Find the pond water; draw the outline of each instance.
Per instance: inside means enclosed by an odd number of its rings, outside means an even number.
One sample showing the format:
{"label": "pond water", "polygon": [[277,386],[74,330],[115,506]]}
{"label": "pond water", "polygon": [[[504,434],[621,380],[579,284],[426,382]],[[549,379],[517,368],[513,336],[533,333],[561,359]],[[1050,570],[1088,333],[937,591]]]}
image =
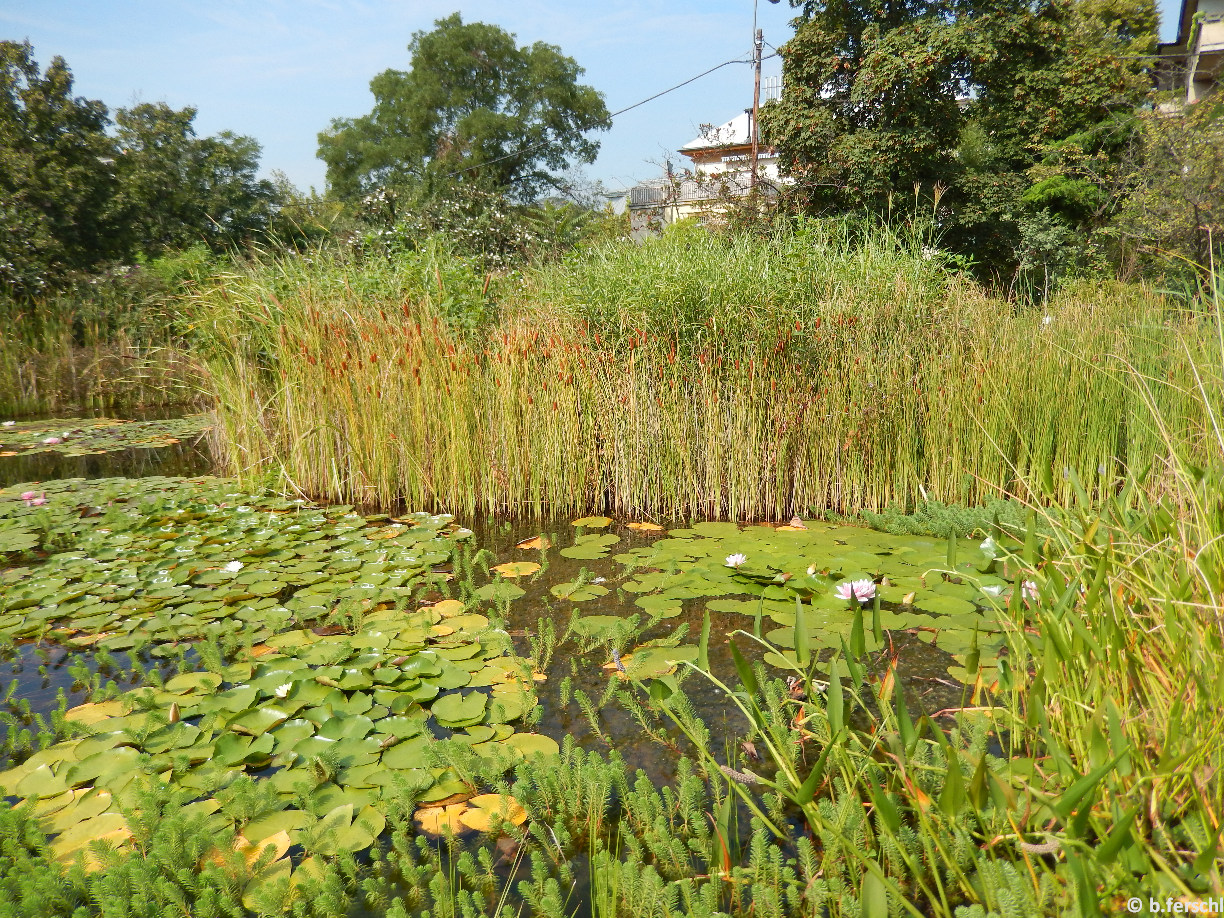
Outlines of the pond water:
{"label": "pond water", "polygon": [[[123,831],[117,809],[139,773],[156,775],[193,795],[204,813],[218,810],[217,791],[244,773],[267,781],[284,800],[251,831],[355,852],[368,848],[383,830],[386,807],[408,789],[430,804],[469,796],[471,769],[554,751],[567,736],[586,748],[612,748],[659,784],[672,782],[683,737],[664,722],[653,738],[624,705],[605,702],[610,684],[680,686],[712,733],[711,749],[728,750],[747,727],[724,693],[691,664],[734,687],[730,642],[776,677],[792,674],[809,658],[826,660],[852,646],[878,677],[893,668],[911,711],[934,714],[963,704],[966,656],[981,657],[975,673],[989,684],[1001,638],[995,614],[1010,592],[1015,572],[997,569],[991,549],[816,522],[769,525],[586,518],[538,524],[415,513],[363,516],[346,507],[317,507],[207,477],[201,417],[120,423],[89,419],[24,422],[0,430],[0,644],[9,673],[0,783],[18,798],[38,798],[65,857],[92,838]],[[49,748],[30,755],[14,737],[56,709],[62,692],[73,723]]]}

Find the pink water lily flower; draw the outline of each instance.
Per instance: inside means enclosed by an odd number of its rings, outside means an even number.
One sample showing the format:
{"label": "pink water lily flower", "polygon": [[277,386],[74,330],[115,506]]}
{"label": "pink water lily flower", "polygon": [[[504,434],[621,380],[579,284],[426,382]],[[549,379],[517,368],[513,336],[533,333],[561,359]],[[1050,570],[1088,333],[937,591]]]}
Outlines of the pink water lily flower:
{"label": "pink water lily flower", "polygon": [[47,503],[45,492],[38,492],[29,491],[21,493],[21,499],[25,502],[26,506],[41,506]]}
{"label": "pink water lily flower", "polygon": [[865,602],[874,598],[876,594],[876,585],[871,579],[860,579],[839,584],[834,593],[840,598],[847,600],[856,600],[860,602]]}
{"label": "pink water lily flower", "polygon": [[45,445],[57,445],[62,443],[62,438],[53,436],[45,438],[42,442]]}

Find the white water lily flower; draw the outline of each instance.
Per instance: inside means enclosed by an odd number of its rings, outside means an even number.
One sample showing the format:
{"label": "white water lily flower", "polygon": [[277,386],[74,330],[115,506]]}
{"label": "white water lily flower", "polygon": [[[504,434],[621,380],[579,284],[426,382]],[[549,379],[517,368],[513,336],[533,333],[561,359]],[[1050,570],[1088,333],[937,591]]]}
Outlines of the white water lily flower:
{"label": "white water lily flower", "polygon": [[278,686],[275,690],[275,697],[282,699],[286,698],[289,693],[292,689],[292,683],[286,683]]}
{"label": "white water lily flower", "polygon": [[1037,584],[1031,580],[1024,580],[1022,584],[1022,594],[1024,599],[1029,600],[1038,600],[1039,594]]}
{"label": "white water lily flower", "polygon": [[733,553],[725,558],[725,565],[732,568],[737,568],[747,562],[747,556],[741,553]]}
{"label": "white water lily flower", "polygon": [[992,559],[997,558],[999,554],[999,546],[993,537],[987,537],[979,546],[982,552],[988,557]]}
{"label": "white water lily flower", "polygon": [[15,426],[16,422],[12,420],[8,420],[3,422],[3,427],[10,427]]}
{"label": "white water lily flower", "polygon": [[227,572],[237,572],[243,569],[244,565],[241,561],[231,561],[221,569]]}
{"label": "white water lily flower", "polygon": [[860,579],[839,584],[835,591],[838,597],[847,600],[856,600],[860,602],[865,602],[875,597],[876,593],[876,586],[873,580],[867,579]]}

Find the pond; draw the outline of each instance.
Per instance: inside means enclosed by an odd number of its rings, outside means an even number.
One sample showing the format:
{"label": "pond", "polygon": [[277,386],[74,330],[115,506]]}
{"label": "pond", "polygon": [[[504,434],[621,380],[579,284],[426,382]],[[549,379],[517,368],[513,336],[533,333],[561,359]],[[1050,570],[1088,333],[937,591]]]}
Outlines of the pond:
{"label": "pond", "polygon": [[[555,755],[566,736],[587,748],[612,748],[659,786],[673,782],[685,737],[670,723],[647,729],[629,706],[610,701],[616,686],[681,688],[711,732],[711,749],[729,749],[748,726],[713,679],[735,688],[731,643],[777,678],[792,675],[817,657],[844,671],[844,653],[867,658],[877,677],[899,680],[911,710],[934,714],[966,703],[969,656],[978,688],[990,685],[1002,638],[996,615],[1011,594],[1014,572],[999,568],[992,546],[888,535],[857,527],[796,520],[789,524],[679,523],[587,517],[544,524],[465,519],[425,512],[371,515],[250,490],[207,474],[200,440],[207,421],[198,417],[116,423],[99,418],[25,422],[0,428],[0,553],[0,643],[11,670],[0,782],[11,800],[31,799],[58,857],[70,859],[98,838],[122,842],[130,833],[124,815],[144,776],[164,781],[193,799],[190,807],[225,821],[227,788],[250,776],[275,800],[242,828],[248,840],[278,839],[277,863],[309,850],[324,854],[368,850],[385,830],[388,806],[410,796],[425,831],[473,831],[515,811],[503,797],[473,795],[474,773],[503,770],[526,757]],[[48,727],[41,750],[31,736],[41,716]]]}

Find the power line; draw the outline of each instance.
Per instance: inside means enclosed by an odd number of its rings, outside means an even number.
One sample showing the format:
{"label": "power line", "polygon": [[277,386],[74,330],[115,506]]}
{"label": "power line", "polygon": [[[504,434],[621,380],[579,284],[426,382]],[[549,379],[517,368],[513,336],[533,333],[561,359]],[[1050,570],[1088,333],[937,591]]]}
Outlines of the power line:
{"label": "power line", "polygon": [[[737,58],[726,61],[669,88],[610,114],[595,125],[611,125],[612,120],[621,115],[686,86],[724,67],[734,64],[751,64],[754,60]],[[468,171],[520,156],[546,145],[552,141],[544,140],[538,143],[493,159],[474,164],[446,174],[447,178],[456,176]]]}

